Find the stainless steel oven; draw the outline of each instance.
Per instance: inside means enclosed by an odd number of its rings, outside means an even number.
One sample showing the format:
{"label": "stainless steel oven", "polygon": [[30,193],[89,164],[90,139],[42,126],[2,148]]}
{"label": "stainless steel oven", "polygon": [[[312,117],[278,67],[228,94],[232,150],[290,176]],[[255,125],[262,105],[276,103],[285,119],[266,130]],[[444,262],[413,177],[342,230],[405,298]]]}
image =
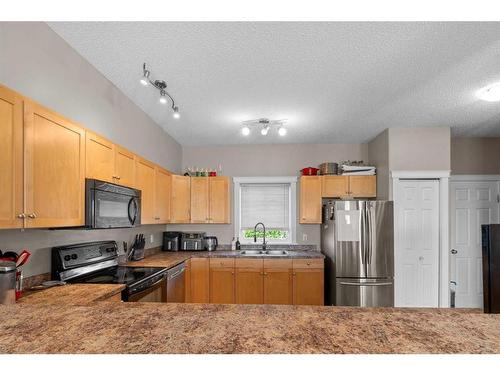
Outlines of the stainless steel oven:
{"label": "stainless steel oven", "polygon": [[141,224],[141,219],[140,215],[141,209],[141,194],[140,190],[93,179],[86,179],[86,202],[85,206],[86,212],[86,227],[94,229],[116,228],[133,227]]}

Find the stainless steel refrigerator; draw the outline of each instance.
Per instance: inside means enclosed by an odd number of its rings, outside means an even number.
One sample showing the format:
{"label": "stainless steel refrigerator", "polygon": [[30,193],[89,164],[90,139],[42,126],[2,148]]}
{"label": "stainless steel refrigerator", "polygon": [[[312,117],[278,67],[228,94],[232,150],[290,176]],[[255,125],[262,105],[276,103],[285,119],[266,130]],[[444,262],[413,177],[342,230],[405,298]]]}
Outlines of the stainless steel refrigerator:
{"label": "stainless steel refrigerator", "polygon": [[321,229],[321,250],[326,257],[325,276],[325,300],[328,305],[347,306],[394,306],[394,256],[393,201],[333,200],[323,200],[323,217]]}

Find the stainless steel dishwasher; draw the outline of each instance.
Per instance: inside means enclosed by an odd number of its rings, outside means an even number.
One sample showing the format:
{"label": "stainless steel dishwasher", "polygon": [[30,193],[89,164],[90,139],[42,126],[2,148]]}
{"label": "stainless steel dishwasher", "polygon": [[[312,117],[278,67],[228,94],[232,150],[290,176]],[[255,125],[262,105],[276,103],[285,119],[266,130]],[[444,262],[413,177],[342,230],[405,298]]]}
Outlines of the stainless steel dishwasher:
{"label": "stainless steel dishwasher", "polygon": [[173,303],[171,302],[181,303],[185,302],[185,263],[183,262],[167,271],[167,303]]}

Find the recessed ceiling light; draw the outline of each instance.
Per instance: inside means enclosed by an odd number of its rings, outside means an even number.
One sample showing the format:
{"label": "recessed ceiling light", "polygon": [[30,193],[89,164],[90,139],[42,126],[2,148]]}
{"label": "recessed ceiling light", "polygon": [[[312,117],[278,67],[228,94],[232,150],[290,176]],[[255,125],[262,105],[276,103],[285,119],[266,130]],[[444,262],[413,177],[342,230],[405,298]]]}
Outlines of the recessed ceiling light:
{"label": "recessed ceiling light", "polygon": [[241,131],[244,136],[248,136],[250,133],[250,128],[248,126],[244,126],[241,130]]}
{"label": "recessed ceiling light", "polygon": [[492,84],[485,87],[477,91],[476,96],[480,99],[485,101],[492,102],[500,101],[500,82],[499,82]]}

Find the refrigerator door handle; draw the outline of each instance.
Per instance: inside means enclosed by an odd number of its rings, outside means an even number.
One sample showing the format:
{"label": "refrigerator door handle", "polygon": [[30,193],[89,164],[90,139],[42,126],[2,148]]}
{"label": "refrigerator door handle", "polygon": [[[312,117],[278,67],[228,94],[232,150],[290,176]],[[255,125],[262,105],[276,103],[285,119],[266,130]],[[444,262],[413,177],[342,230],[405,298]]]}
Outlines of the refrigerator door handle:
{"label": "refrigerator door handle", "polygon": [[353,286],[389,286],[394,284],[391,282],[382,282],[366,283],[348,282],[340,282],[340,285]]}

